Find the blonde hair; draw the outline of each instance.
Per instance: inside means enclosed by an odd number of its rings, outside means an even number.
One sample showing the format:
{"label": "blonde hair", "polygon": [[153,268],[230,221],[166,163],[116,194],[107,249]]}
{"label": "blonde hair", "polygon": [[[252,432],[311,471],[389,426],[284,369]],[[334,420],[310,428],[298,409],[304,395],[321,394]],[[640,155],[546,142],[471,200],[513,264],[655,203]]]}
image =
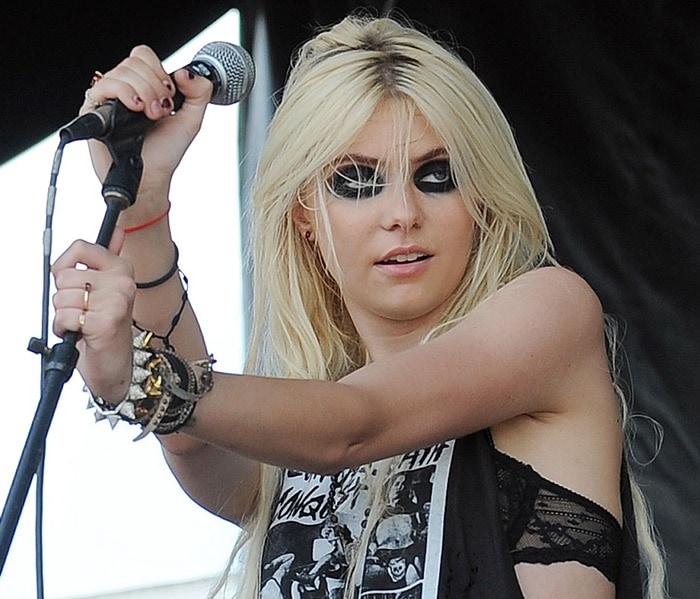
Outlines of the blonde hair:
{"label": "blonde hair", "polygon": [[340,157],[379,106],[386,99],[416,107],[444,142],[457,183],[476,221],[477,237],[470,266],[446,320],[457,318],[514,277],[551,260],[550,242],[540,209],[504,116],[488,91],[470,69],[451,52],[422,33],[391,20],[350,17],[303,45],[271,124],[265,150],[259,164],[252,200],[254,285],[254,323],[248,364],[253,372],[296,377],[338,379],[363,363],[364,354],[345,309],[337,285],[328,275],[314,250],[296,232],[291,209],[311,190],[320,189],[329,166]]}
{"label": "blonde hair", "polygon": [[[314,249],[296,230],[292,215],[294,207],[323,187],[331,165],[336,162],[383,101],[391,101],[399,109],[420,112],[441,139],[449,155],[453,175],[477,226],[468,267],[435,334],[443,332],[495,291],[524,272],[555,261],[543,217],[507,121],[488,90],[456,53],[414,28],[392,19],[351,16],[307,42],[300,50],[268,132],[267,142],[260,160],[251,199],[254,317],[246,371],[260,375],[336,380],[366,363],[367,355],[343,303],[341,291]],[[259,591],[260,560],[272,508],[280,480],[280,470],[264,465],[256,512],[250,517],[236,550],[246,553],[249,562],[242,574],[241,597],[254,598]],[[373,513],[378,515],[385,489],[376,489]],[[384,473],[392,469],[391,459],[382,466]]]}

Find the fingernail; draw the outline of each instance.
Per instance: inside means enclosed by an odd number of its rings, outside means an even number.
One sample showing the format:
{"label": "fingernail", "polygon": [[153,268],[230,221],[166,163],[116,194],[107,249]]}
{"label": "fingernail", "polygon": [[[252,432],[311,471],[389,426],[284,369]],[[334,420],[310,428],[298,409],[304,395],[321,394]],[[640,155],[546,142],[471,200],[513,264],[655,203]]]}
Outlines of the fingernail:
{"label": "fingernail", "polygon": [[166,97],[161,99],[160,104],[161,108],[167,110],[172,110],[173,106],[172,100],[168,97]]}
{"label": "fingernail", "polygon": [[170,81],[168,80],[163,80],[163,83],[166,88],[170,91],[172,91],[173,87]]}
{"label": "fingernail", "polygon": [[152,101],[151,106],[154,113],[162,113],[168,109],[167,103],[165,99],[159,100],[157,99]]}
{"label": "fingernail", "polygon": [[143,103],[143,100],[138,96],[134,96],[133,95],[132,100],[135,104],[139,105]]}

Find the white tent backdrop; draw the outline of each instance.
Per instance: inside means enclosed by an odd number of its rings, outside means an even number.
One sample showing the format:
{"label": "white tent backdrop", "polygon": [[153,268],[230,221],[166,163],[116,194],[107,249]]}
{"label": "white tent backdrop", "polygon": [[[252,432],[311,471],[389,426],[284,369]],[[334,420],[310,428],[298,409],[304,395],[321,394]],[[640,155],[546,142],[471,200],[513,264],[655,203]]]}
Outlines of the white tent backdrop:
{"label": "white tent backdrop", "polygon": [[[45,599],[65,599],[211,577],[221,571],[235,540],[237,528],[200,509],[181,490],[167,468],[154,437],[132,443],[139,429],[122,423],[112,432],[106,422],[95,424],[92,412],[85,409],[86,398],[77,372],[64,387],[47,440],[44,529]],[[237,372],[241,369],[243,331],[241,297],[237,107],[211,106],[203,128],[180,167],[173,185],[171,223],[181,254],[180,266],[190,281],[190,298],[197,310],[218,369]],[[4,332],[0,353],[3,376],[0,415],[3,430],[0,439],[0,490],[4,504],[39,398],[40,358],[26,350],[30,337],[41,335],[42,238],[45,224],[47,184],[58,136],[53,136],[0,168],[4,233],[0,238],[0,252],[2,256]],[[100,187],[92,173],[85,141],[67,146],[59,179],[54,222],[53,258],[75,238],[95,239],[105,212]],[[35,486],[30,491],[0,582],[0,598],[22,599],[35,597],[34,551]],[[204,44],[218,39],[238,43],[238,12],[230,11],[165,62],[170,72],[187,63]],[[49,338],[51,347],[60,340]]]}

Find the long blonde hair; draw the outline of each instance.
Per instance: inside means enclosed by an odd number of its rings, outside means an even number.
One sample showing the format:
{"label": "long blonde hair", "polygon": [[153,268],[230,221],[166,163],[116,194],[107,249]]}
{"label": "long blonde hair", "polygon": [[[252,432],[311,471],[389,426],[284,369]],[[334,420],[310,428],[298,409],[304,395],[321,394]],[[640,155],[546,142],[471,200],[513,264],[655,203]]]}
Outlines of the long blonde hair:
{"label": "long blonde hair", "polygon": [[[343,303],[342,294],[317,253],[295,228],[291,212],[309,193],[322,188],[330,166],[340,157],[383,100],[423,115],[445,144],[454,176],[476,224],[469,265],[435,334],[441,333],[502,286],[524,272],[555,261],[543,217],[507,121],[488,90],[456,53],[414,28],[392,19],[351,16],[307,42],[300,50],[268,132],[268,138],[259,165],[251,197],[254,316],[246,372],[261,375],[336,380],[367,363],[366,353]],[[279,469],[264,465],[256,512],[247,521],[236,549],[248,557],[241,575],[241,597],[254,598],[259,592],[260,561],[272,508],[281,479]]]}

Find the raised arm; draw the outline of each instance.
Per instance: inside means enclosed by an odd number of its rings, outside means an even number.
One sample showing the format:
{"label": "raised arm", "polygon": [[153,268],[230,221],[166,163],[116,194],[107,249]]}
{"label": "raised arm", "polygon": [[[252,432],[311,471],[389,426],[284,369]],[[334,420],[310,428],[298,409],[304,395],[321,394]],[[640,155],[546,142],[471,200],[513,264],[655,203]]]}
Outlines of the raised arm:
{"label": "raised arm", "polygon": [[[259,462],[326,474],[408,451],[490,427],[506,445],[518,439],[517,453],[528,458],[556,480],[587,481],[577,489],[612,506],[613,484],[602,491],[596,486],[597,472],[606,469],[605,481],[615,481],[619,470],[620,433],[619,416],[606,361],[602,311],[596,296],[581,278],[561,268],[552,267],[531,272],[509,283],[465,317],[452,330],[427,343],[392,353],[373,352],[374,362],[338,382],[287,380],[215,373],[213,389],[203,397],[182,433],[160,437],[167,460],[186,492],[209,509],[236,520],[250,510],[259,478]],[[89,315],[84,324],[79,368],[91,391],[116,405],[126,394],[130,375],[129,324],[132,316],[142,327],[163,335],[180,307],[183,289],[177,276],[151,288],[135,289],[132,272],[137,282],[156,280],[172,268],[174,249],[166,217],[115,240],[112,252],[80,242],[56,262],[56,329],[59,334],[78,325],[85,282],[93,284]],[[172,90],[161,64],[149,49],[140,47],[121,65],[98,82],[91,93],[94,102],[114,97],[158,120],[144,146],[145,172],[137,204],[124,213],[122,225],[132,229],[165,213],[171,175],[201,123],[210,90],[207,81],[191,80],[182,70],[174,76],[187,101],[173,117],[165,113]],[[194,314],[188,303],[170,341],[187,361],[206,358],[207,350]],[[107,168],[106,153],[97,147],[92,155],[98,174]],[[551,446],[559,446],[565,459],[551,460]],[[606,446],[589,459],[584,448]],[[82,262],[89,271],[74,268]],[[516,427],[520,434],[507,434]]]}
{"label": "raised arm", "polygon": [[217,375],[214,390],[202,399],[188,432],[208,441],[280,466],[320,472],[332,472],[433,444],[527,415],[543,420],[560,415],[572,420],[592,412],[607,418],[617,410],[606,362],[601,308],[592,290],[575,274],[553,267],[523,275],[495,294],[449,332],[429,342],[377,360],[335,383]]}
{"label": "raised arm", "polygon": [[[180,70],[170,77],[153,51],[146,46],[137,46],[126,59],[99,79],[89,91],[80,112],[84,114],[106,100],[116,98],[132,111],[142,111],[156,123],[148,132],[142,151],[144,169],[136,203],[123,212],[109,252],[86,242],[76,242],[54,265],[57,293],[54,300],[56,310],[55,329],[58,334],[80,328],[80,305],[86,282],[90,284],[89,312],[84,316],[78,369],[93,393],[115,403],[124,397],[131,374],[131,349],[127,346],[132,318],[141,327],[161,335],[169,331],[173,318],[183,304],[183,286],[176,274],[157,286],[144,288],[134,284],[158,280],[175,265],[175,249],[168,224],[169,192],[172,176],[189,145],[199,130],[212,89],[208,81]],[[258,474],[257,464],[228,451],[218,449],[184,434],[161,437],[164,453],[171,469],[189,495],[208,509],[236,521],[250,508]],[[207,349],[191,305],[186,302],[181,318],[170,339],[179,354],[189,360],[207,357]],[[102,180],[112,162],[107,147],[98,141],[90,141],[90,152],[95,171]],[[172,113],[175,84],[186,98],[177,113]],[[88,270],[76,269],[77,265],[86,265]]]}

